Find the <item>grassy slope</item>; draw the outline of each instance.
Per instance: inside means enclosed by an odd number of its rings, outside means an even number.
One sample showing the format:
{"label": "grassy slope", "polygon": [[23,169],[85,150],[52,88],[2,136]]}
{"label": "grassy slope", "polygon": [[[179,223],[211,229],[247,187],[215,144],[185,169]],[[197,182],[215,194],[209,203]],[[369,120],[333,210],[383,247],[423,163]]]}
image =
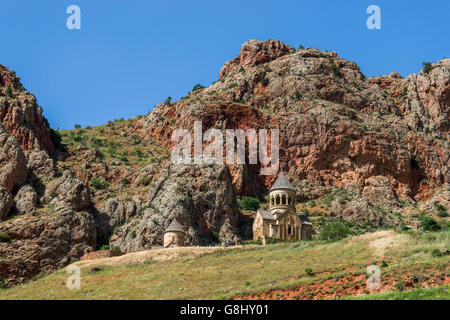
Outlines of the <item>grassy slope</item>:
{"label": "grassy slope", "polygon": [[[388,262],[389,266],[382,269],[382,274],[401,279],[407,273],[413,272],[419,274],[427,269],[448,273],[448,256],[434,257],[430,254],[432,250],[447,247],[450,240],[450,231],[422,236],[407,234],[397,234],[391,230],[345,239],[336,243],[306,242],[284,243],[262,247],[252,247],[240,249],[225,250],[191,259],[161,262],[150,260],[143,264],[136,265],[128,264],[111,267],[103,266],[100,272],[90,273],[90,268],[82,268],[81,290],[70,290],[64,285],[68,275],[62,271],[14,288],[0,290],[0,299],[212,299],[228,298],[251,293],[259,293],[277,288],[295,288],[296,286],[348,275],[364,274],[366,267],[376,261],[380,264],[382,260]],[[384,293],[372,297],[381,298],[392,298],[425,297],[436,294],[441,298],[450,299],[444,288],[421,292],[408,297],[405,293]],[[305,268],[311,268],[315,274],[309,276],[305,273]],[[383,246],[391,242],[384,240],[395,240],[395,246]]]}

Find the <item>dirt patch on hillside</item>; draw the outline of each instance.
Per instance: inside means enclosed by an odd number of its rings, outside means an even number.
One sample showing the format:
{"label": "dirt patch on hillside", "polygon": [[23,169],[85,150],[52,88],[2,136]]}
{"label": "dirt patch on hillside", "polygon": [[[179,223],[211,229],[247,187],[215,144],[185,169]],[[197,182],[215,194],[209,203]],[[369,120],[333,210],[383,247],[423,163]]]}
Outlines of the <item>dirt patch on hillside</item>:
{"label": "dirt patch on hillside", "polygon": [[169,248],[153,250],[148,250],[130,253],[121,256],[91,260],[79,261],[74,264],[80,267],[105,266],[115,266],[125,264],[141,264],[151,260],[162,261],[171,261],[196,258],[203,255],[231,248],[213,247],[179,247],[177,248]]}
{"label": "dirt patch on hillside", "polygon": [[383,231],[377,232],[373,235],[375,236],[379,236],[380,237],[375,239],[370,242],[369,247],[375,249],[374,254],[376,258],[380,259],[384,258],[385,253],[389,248],[394,247],[399,244],[400,240],[400,235],[395,232],[396,231],[390,230],[388,231]]}
{"label": "dirt patch on hillside", "polygon": [[293,289],[281,289],[238,297],[233,300],[304,300],[335,299],[341,297],[383,292],[388,291],[411,290],[415,288],[424,288],[433,287],[450,284],[450,275],[448,271],[444,272],[436,270],[428,269],[419,278],[413,273],[409,273],[400,277],[394,277],[390,275],[383,275],[381,282],[381,289],[377,290],[369,290],[367,287],[367,274],[352,275],[315,282],[308,284],[301,285]]}

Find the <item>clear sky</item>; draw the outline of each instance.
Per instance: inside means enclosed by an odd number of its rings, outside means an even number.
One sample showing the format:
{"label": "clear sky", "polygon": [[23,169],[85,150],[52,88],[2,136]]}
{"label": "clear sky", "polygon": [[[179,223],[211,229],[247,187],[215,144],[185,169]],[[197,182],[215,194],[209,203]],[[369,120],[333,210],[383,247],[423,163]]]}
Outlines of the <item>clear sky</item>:
{"label": "clear sky", "polygon": [[[95,126],[117,118],[127,118],[146,113],[168,96],[178,99],[190,91],[195,84],[209,85],[218,78],[219,71],[224,63],[238,55],[241,44],[250,39],[279,39],[295,47],[301,45],[337,52],[341,57],[357,62],[366,76],[381,75],[396,71],[403,76],[420,71],[423,60],[433,62],[450,56],[450,0],[420,0],[292,0],[287,1],[243,0],[174,1],[130,0],[126,1],[112,0],[1,0],[0,5],[0,63],[17,72],[26,88],[35,94],[53,128],[70,129],[76,124]],[[366,27],[367,7],[373,4],[381,8],[381,30],[370,30]],[[73,3],[81,8],[81,30],[68,30],[66,8]]]}

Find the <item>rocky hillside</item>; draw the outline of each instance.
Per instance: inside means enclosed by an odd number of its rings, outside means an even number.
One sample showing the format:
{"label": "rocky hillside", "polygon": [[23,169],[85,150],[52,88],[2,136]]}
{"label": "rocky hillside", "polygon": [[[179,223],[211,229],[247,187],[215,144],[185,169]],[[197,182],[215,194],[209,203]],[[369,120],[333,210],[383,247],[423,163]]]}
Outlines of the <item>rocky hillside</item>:
{"label": "rocky hillside", "polygon": [[298,210],[310,214],[312,220],[323,218],[342,218],[352,223],[376,226],[401,226],[422,212],[439,219],[448,219],[445,212],[450,209],[450,175],[449,160],[450,58],[426,66],[420,73],[403,78],[396,73],[376,78],[366,78],[355,63],[342,59],[334,52],[323,52],[316,49],[295,49],[279,41],[250,41],[242,45],[239,56],[225,64],[219,74],[219,80],[208,87],[197,86],[184,98],[173,102],[169,99],[155,107],[151,113],[128,120],[118,119],[102,126],[57,132],[50,129],[34,96],[25,90],[14,73],[0,65],[0,140],[0,228],[0,275],[9,285],[21,282],[43,272],[50,272],[104,245],[127,251],[146,249],[161,244],[163,231],[175,217],[187,228],[186,244],[236,243],[251,236],[249,228],[251,221],[239,211],[236,199],[240,194],[263,198],[277,176],[261,176],[259,165],[172,165],[170,159],[172,132],[179,127],[193,131],[193,121],[202,120],[204,129],[280,129],[280,167],[290,178],[297,190]]}

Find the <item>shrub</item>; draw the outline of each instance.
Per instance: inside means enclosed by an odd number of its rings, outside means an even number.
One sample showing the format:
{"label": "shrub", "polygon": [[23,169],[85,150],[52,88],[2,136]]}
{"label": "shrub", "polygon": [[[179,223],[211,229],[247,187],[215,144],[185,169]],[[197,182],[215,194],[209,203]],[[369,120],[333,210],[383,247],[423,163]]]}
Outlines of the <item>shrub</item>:
{"label": "shrub", "polygon": [[212,237],[214,242],[218,243],[220,241],[219,238],[219,234],[218,232],[214,232],[214,230],[211,234],[211,238]]}
{"label": "shrub", "polygon": [[307,268],[306,267],[305,272],[307,276],[312,276],[314,274],[312,269],[311,268]]}
{"label": "shrub", "polygon": [[107,189],[110,187],[111,183],[107,181],[106,180],[103,184],[103,186],[106,190]]}
{"label": "shrub", "polygon": [[351,231],[348,225],[342,222],[331,222],[333,223],[328,223],[323,226],[320,234],[320,238],[323,240],[330,241],[336,241],[344,238],[351,233]]}
{"label": "shrub", "polygon": [[9,234],[6,232],[1,232],[0,235],[0,242],[9,242],[10,238]]}
{"label": "shrub", "polygon": [[422,229],[425,231],[430,231],[432,232],[439,231],[441,228],[437,221],[430,217],[423,214],[421,214],[418,219],[421,223]]}
{"label": "shrub", "polygon": [[429,62],[424,62],[422,63],[423,67],[423,71],[426,75],[427,74],[432,70],[432,64]]}
{"label": "shrub", "polygon": [[146,186],[148,185],[150,181],[149,182],[149,178],[150,177],[146,176],[144,177],[139,180],[139,184]]}
{"label": "shrub", "polygon": [[91,185],[96,189],[101,189],[101,188],[103,185],[97,177],[93,177],[91,180]]}
{"label": "shrub", "polygon": [[240,210],[250,211],[254,211],[258,210],[260,206],[260,201],[257,199],[252,197],[246,196],[242,196],[238,201],[238,205]]}
{"label": "shrub", "polygon": [[331,67],[331,70],[334,75],[338,77],[342,76],[341,75],[340,68],[334,63],[332,63],[330,67]]}
{"label": "shrub", "polygon": [[81,127],[81,125],[79,124],[75,124],[74,127],[76,129],[80,129]]}
{"label": "shrub", "polygon": [[296,100],[300,100],[302,98],[302,94],[297,90],[295,93],[295,98]]}
{"label": "shrub", "polygon": [[131,236],[133,239],[136,238],[136,232],[134,230],[131,232]]}
{"label": "shrub", "polygon": [[440,204],[437,204],[436,203],[435,208],[437,212],[438,216],[443,217],[447,217],[448,215],[447,210],[444,206]]}
{"label": "shrub", "polygon": [[130,183],[130,181],[126,178],[124,178],[121,180],[123,186],[124,185],[129,185]]}
{"label": "shrub", "polygon": [[193,87],[192,92],[198,91],[196,90],[200,90],[204,88],[206,88],[200,84],[197,84]]}
{"label": "shrub", "polygon": [[167,98],[164,103],[167,105],[171,105],[172,96],[171,98],[170,96],[168,97]]}
{"label": "shrub", "polygon": [[403,281],[400,281],[395,284],[395,288],[399,291],[403,291],[404,285]]}
{"label": "shrub", "polygon": [[100,248],[100,250],[110,250],[110,247],[107,245],[102,245]]}
{"label": "shrub", "polygon": [[435,249],[431,252],[431,256],[434,257],[441,257],[443,256],[442,252],[439,251],[441,250]]}
{"label": "shrub", "polygon": [[76,262],[80,260],[79,259],[74,257],[72,257],[70,261],[71,264]]}

